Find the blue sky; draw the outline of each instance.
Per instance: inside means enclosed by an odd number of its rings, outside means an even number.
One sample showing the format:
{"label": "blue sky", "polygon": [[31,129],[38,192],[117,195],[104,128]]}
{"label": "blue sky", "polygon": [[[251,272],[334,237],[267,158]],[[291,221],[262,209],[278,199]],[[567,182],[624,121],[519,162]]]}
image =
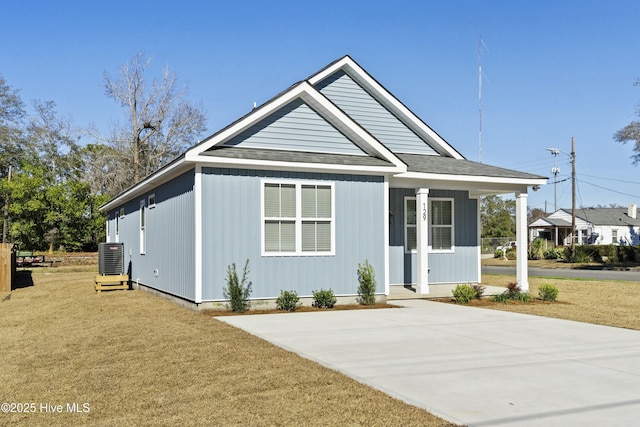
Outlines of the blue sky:
{"label": "blue sky", "polygon": [[[640,99],[640,88],[632,85],[640,75],[640,1],[576,1],[347,1],[304,2],[300,1],[107,1],[103,2],[10,0],[3,2],[0,30],[0,73],[27,103],[34,99],[56,101],[59,112],[69,116],[78,128],[93,124],[103,129],[123,115],[118,105],[104,96],[103,72],[113,73],[140,50],[150,55],[157,71],[166,65],[190,86],[190,100],[202,103],[208,115],[208,134],[216,131],[293,84],[347,53],[468,159],[479,161],[478,66],[478,40],[481,35],[486,47],[482,54],[483,79],[482,162],[549,176],[554,158],[545,148],[552,147],[570,152],[572,135],[576,140],[579,206],[640,203],[640,169],[631,163],[632,147],[614,142],[611,135],[634,119]],[[529,194],[529,207],[554,210],[553,184]],[[570,180],[557,184],[558,207],[571,207]],[[559,181],[568,177],[571,169],[568,155],[558,155]]]}

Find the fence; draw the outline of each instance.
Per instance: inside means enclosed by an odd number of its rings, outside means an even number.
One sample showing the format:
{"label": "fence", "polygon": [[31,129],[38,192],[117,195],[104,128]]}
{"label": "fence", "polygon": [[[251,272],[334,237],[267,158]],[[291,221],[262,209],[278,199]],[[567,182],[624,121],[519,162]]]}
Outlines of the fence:
{"label": "fence", "polygon": [[13,244],[0,244],[0,293],[5,292],[11,292],[13,282],[16,275],[16,270],[15,253],[13,250]]}

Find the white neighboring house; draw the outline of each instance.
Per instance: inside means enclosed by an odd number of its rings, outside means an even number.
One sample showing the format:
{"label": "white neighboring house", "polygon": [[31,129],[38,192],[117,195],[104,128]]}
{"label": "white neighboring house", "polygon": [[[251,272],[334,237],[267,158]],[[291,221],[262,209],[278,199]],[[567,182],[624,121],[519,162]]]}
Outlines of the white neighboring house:
{"label": "white neighboring house", "polygon": [[[621,245],[640,245],[640,219],[638,215],[636,203],[632,203],[626,208],[596,208],[576,209],[576,231],[577,237],[576,244],[595,244],[604,245],[608,244]],[[572,216],[571,209],[560,209],[545,218],[540,218],[529,225],[530,242],[538,237],[542,237],[553,242],[557,245],[571,245],[571,228]]]}

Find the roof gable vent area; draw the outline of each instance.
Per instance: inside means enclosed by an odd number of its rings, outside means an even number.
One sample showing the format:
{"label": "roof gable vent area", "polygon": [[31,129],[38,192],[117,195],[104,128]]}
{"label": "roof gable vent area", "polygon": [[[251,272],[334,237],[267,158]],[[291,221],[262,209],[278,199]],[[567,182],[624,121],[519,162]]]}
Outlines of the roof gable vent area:
{"label": "roof gable vent area", "polygon": [[390,150],[397,153],[432,155],[438,155],[438,153],[406,125],[345,72],[340,70],[315,85],[318,90],[340,108],[356,122],[370,133]]}

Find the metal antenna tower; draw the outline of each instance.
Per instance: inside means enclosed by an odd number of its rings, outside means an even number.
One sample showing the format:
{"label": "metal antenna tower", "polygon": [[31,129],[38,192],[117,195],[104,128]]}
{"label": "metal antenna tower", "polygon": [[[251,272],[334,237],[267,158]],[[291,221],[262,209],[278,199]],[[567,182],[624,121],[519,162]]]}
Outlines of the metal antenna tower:
{"label": "metal antenna tower", "polygon": [[482,83],[484,75],[482,69],[482,54],[483,46],[488,52],[488,49],[484,43],[480,34],[478,44],[478,72],[479,94],[479,162],[482,163],[482,154],[483,150],[482,143]]}

